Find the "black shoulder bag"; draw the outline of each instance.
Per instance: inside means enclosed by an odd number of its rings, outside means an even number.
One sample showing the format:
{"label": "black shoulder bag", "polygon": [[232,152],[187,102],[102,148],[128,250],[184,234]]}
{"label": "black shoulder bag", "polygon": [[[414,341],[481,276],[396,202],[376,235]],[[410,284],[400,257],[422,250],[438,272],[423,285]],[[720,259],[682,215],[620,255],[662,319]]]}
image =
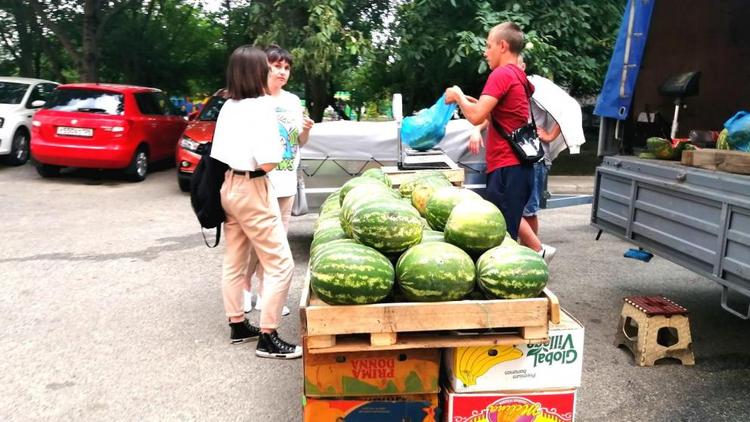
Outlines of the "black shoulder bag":
{"label": "black shoulder bag", "polygon": [[[531,107],[531,95],[527,82],[524,86],[529,104],[529,113],[532,121],[508,134],[490,113],[490,119],[495,129],[502,137],[508,141],[515,155],[521,163],[526,165],[535,163],[541,160],[544,156],[544,152],[537,132],[536,125]],[[516,75],[518,78],[520,83],[520,77]]]}
{"label": "black shoulder bag", "polygon": [[[191,205],[200,223],[204,241],[209,248],[216,247],[220,241],[221,233],[221,225],[225,220],[226,217],[221,202],[220,191],[228,166],[224,163],[210,156],[211,149],[209,144],[207,149],[201,158],[193,174],[191,181]],[[203,228],[211,229],[216,227],[215,243],[211,247],[206,239]]]}

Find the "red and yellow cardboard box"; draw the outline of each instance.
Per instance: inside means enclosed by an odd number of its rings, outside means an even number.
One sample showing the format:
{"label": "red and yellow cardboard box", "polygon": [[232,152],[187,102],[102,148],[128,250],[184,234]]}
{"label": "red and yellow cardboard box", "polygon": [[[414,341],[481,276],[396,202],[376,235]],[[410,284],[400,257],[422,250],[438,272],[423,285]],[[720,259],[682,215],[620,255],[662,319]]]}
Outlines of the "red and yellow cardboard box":
{"label": "red and yellow cardboard box", "polygon": [[306,397],[359,397],[439,393],[440,349],[416,349],[414,350],[396,350],[368,352],[320,354],[308,354],[304,356],[304,389]]}
{"label": "red and yellow cardboard box", "polygon": [[444,422],[574,422],[576,390],[563,390],[539,392],[499,393],[456,393],[447,388],[444,394]]}
{"label": "red and yellow cardboard box", "polygon": [[461,393],[470,392],[519,391],[528,390],[539,391],[580,387],[581,382],[584,340],[584,327],[566,312],[561,312],[560,323],[549,325],[549,342],[545,344],[529,345],[525,344],[513,345],[500,345],[481,347],[467,347],[446,349],[444,363],[448,383],[453,391]]}
{"label": "red and yellow cardboard box", "polygon": [[319,398],[307,398],[304,407],[304,422],[401,422],[405,421],[414,422],[439,422],[438,394],[427,394],[425,395],[397,396],[354,398],[325,399]]}

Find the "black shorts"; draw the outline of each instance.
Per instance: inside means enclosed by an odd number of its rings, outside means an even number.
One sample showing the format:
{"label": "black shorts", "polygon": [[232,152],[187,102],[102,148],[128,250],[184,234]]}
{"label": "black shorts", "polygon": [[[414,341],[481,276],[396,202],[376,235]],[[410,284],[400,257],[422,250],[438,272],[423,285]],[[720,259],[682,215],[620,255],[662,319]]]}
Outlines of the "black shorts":
{"label": "black shorts", "polygon": [[534,181],[534,175],[533,166],[521,165],[504,167],[499,168],[487,174],[486,193],[487,200],[491,202],[501,210],[506,222],[507,230],[513,239],[517,241],[519,227],[524,208],[530,197]]}

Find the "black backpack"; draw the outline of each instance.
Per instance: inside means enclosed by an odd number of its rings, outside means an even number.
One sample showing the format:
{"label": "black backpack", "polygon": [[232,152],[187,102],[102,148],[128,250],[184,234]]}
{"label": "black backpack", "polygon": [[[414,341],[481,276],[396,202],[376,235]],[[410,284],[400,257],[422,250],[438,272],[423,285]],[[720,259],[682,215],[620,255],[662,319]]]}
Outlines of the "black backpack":
{"label": "black backpack", "polygon": [[[220,190],[225,178],[225,172],[229,169],[226,164],[210,156],[211,144],[208,144],[206,150],[202,156],[193,174],[191,181],[191,205],[202,228],[202,232],[206,245],[210,248],[216,247],[220,241],[221,233],[221,225],[225,220],[226,216],[222,207],[221,202]],[[203,232],[203,228],[211,229],[216,228],[215,242],[212,247],[206,239]]]}

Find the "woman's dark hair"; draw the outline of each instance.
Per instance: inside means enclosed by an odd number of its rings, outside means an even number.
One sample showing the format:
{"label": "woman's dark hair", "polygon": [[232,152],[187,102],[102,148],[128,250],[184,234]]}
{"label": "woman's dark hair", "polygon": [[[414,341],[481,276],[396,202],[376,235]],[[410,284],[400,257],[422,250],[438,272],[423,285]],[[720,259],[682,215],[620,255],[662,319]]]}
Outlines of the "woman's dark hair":
{"label": "woman's dark hair", "polygon": [[265,95],[267,91],[267,80],[269,69],[267,57],[263,50],[253,46],[245,45],[237,48],[230,56],[226,74],[227,86],[227,95],[229,99],[239,100],[247,98],[253,98]]}
{"label": "woman's dark hair", "polygon": [[275,44],[271,44],[264,50],[268,58],[268,63],[276,63],[280,61],[288,63],[290,67],[293,65],[293,58],[289,51]]}

